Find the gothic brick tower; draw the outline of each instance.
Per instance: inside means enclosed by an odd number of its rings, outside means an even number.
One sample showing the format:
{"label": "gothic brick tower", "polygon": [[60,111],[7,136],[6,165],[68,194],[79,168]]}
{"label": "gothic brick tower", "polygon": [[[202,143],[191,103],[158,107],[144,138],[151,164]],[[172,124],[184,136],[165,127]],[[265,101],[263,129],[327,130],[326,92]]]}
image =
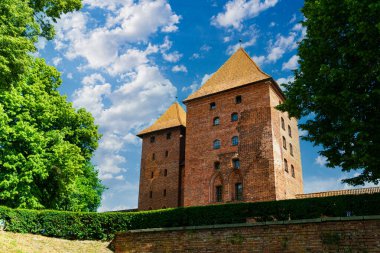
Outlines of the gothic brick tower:
{"label": "gothic brick tower", "polygon": [[245,201],[250,202],[294,198],[296,194],[303,193],[302,172],[297,120],[273,108],[285,99],[283,94],[277,83],[257,66],[244,50],[240,48],[235,54],[231,56],[217,72],[201,87],[184,101],[187,107],[187,130],[185,160],[186,165],[183,185],[184,193],[184,206],[204,205],[221,202]]}
{"label": "gothic brick tower", "polygon": [[169,108],[153,125],[141,131],[138,135],[142,140],[142,151],[140,177],[140,182],[138,208],[140,210],[160,209],[170,207],[177,207],[182,205],[182,173],[184,162],[185,149],[186,113],[178,103],[174,103]]}

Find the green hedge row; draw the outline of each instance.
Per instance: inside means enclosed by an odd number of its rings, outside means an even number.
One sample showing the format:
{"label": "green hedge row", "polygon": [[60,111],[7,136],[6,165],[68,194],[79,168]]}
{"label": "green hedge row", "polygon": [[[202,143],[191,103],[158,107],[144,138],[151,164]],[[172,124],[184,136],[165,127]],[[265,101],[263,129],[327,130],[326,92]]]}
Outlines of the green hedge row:
{"label": "green hedge row", "polygon": [[376,194],[356,195],[349,195],[319,198],[250,203],[241,203],[168,209],[138,212],[83,213],[43,210],[12,209],[5,207],[0,207],[0,220],[5,221],[5,230],[20,233],[31,233],[67,239],[107,240],[112,238],[115,232],[137,229],[163,227],[169,227],[203,225],[240,223],[244,223],[247,218],[254,218],[258,221],[289,220],[325,217],[333,217],[346,216],[348,211],[355,216],[380,214],[380,193]]}

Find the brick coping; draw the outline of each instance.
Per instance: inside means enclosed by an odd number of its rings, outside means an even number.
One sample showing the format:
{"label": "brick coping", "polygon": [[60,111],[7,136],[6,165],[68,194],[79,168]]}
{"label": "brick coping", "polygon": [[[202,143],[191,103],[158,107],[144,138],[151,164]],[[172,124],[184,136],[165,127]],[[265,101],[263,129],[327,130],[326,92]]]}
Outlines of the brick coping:
{"label": "brick coping", "polygon": [[372,215],[370,216],[360,216],[338,217],[328,217],[309,219],[292,220],[276,221],[270,221],[250,223],[221,224],[212,225],[194,226],[175,227],[161,228],[155,228],[141,229],[131,230],[124,232],[120,232],[116,234],[138,233],[155,232],[178,231],[198,230],[211,229],[235,228],[246,227],[250,227],[270,225],[278,225],[297,224],[312,223],[316,223],[336,221],[349,221],[372,220],[380,220],[380,215]]}

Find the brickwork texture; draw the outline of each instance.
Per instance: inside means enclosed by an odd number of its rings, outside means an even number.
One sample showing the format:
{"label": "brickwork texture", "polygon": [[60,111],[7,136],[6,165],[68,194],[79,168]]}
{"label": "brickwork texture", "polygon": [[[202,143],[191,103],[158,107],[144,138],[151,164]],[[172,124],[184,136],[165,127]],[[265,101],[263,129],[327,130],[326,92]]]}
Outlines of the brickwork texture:
{"label": "brickwork texture", "polygon": [[114,243],[116,253],[181,252],[228,252],[251,253],[255,252],[266,253],[297,253],[310,252],[308,253],[342,252],[371,253],[380,252],[380,220],[361,220],[359,221],[331,221],[327,222],[278,225],[268,225],[201,229],[196,228],[184,230],[141,232],[131,232],[117,234]]}

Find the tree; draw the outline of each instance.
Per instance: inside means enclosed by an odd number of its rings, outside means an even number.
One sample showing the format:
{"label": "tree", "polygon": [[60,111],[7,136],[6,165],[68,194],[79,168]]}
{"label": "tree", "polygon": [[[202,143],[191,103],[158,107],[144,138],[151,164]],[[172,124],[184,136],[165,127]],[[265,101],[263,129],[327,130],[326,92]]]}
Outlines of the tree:
{"label": "tree", "polygon": [[380,160],[378,156],[380,149],[380,45],[380,2],[373,0],[344,0],[340,1],[330,0],[306,0],[303,9],[305,19],[302,23],[307,29],[307,35],[300,43],[298,53],[300,57],[299,64],[299,69],[295,71],[295,82],[285,85],[285,93],[287,100],[277,108],[297,118],[306,117],[306,122],[300,125],[300,129],[307,130],[308,134],[305,139],[311,141],[316,145],[320,145],[323,149],[320,153],[328,159],[327,166],[332,167],[339,166],[344,171],[358,170],[354,177],[343,181],[353,185],[363,184],[367,182],[379,183],[380,177]]}
{"label": "tree", "polygon": [[34,208],[42,208],[80,211],[95,211],[100,204],[101,194],[104,189],[90,160],[100,137],[92,115],[83,109],[77,110],[73,108],[71,103],[67,102],[65,97],[60,95],[57,89],[61,83],[60,76],[56,69],[45,64],[43,59],[35,59],[30,67],[21,76],[18,85],[0,93],[0,203],[11,207]]}
{"label": "tree", "polygon": [[19,75],[23,73],[28,66],[29,62],[34,58],[29,54],[36,51],[35,44],[39,37],[44,37],[49,40],[55,36],[53,23],[64,13],[77,10],[81,7],[81,0],[0,0],[0,88],[4,89],[16,84],[19,79]]}

